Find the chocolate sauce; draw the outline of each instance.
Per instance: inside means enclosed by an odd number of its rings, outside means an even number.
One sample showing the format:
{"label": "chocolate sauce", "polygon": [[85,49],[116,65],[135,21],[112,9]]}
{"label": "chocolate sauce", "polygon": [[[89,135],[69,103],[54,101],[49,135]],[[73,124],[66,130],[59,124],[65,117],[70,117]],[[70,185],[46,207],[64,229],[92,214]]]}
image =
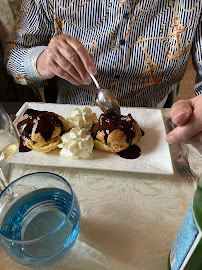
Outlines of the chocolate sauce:
{"label": "chocolate sauce", "polygon": [[31,139],[32,130],[35,123],[37,122],[36,129],[35,127],[34,133],[40,133],[43,138],[47,141],[51,139],[55,127],[63,127],[63,125],[61,121],[55,113],[51,112],[34,110],[32,109],[27,109],[24,114],[24,115],[28,115],[28,117],[17,124],[17,127],[21,136],[21,142],[19,150],[21,152],[25,152],[31,150],[25,146],[25,141]]}
{"label": "chocolate sauce", "polygon": [[121,115],[120,117],[110,115],[106,114],[101,114],[99,118],[99,122],[93,127],[92,132],[94,139],[98,133],[102,131],[103,131],[104,135],[104,139],[106,144],[107,144],[107,140],[108,136],[112,131],[116,129],[120,129],[122,132],[123,130],[126,135],[126,140],[129,145],[133,144],[132,143],[132,141],[135,136],[135,132],[134,121],[136,121],[132,118],[131,114],[129,114],[126,116]]}
{"label": "chocolate sauce", "polygon": [[[120,157],[128,159],[134,159],[138,158],[141,154],[141,149],[136,144],[132,145],[133,138],[135,137],[135,132],[134,121],[135,121],[129,113],[126,117],[122,115],[119,117],[106,114],[101,114],[99,118],[99,119],[98,123],[93,125],[91,133],[95,140],[97,134],[100,132],[104,132],[104,138],[106,145],[108,136],[113,130],[118,129],[119,129],[124,132],[126,136],[126,140],[129,145],[130,146],[126,149],[122,151],[117,153]],[[142,136],[144,136],[145,132],[140,128]]]}
{"label": "chocolate sauce", "polygon": [[19,152],[27,152],[33,150],[29,148],[24,144],[24,139],[23,141],[22,137],[20,137],[20,141]]}
{"label": "chocolate sauce", "polygon": [[120,157],[127,159],[135,159],[137,158],[141,155],[141,151],[140,147],[134,144],[134,145],[129,146],[128,148],[124,150],[117,153]]}
{"label": "chocolate sauce", "polygon": [[141,131],[141,135],[144,136],[145,134],[145,133],[142,129],[141,127],[140,129]]}

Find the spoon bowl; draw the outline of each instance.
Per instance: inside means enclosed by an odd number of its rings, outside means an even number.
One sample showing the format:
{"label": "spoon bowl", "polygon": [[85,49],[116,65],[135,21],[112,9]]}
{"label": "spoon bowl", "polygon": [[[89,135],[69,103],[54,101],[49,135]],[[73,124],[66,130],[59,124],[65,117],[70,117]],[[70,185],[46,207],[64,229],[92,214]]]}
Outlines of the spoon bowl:
{"label": "spoon bowl", "polygon": [[119,116],[121,115],[119,102],[118,101],[114,94],[110,91],[106,89],[101,89],[97,81],[93,75],[91,73],[90,75],[94,82],[96,86],[99,91],[97,95],[96,103],[104,113],[109,114],[115,116]]}
{"label": "spoon bowl", "polygon": [[98,92],[96,102],[99,107],[100,107],[103,112],[108,114],[111,115],[115,116],[119,116],[121,115],[120,110],[120,106],[118,102],[118,101],[113,93],[106,89],[102,89]]}

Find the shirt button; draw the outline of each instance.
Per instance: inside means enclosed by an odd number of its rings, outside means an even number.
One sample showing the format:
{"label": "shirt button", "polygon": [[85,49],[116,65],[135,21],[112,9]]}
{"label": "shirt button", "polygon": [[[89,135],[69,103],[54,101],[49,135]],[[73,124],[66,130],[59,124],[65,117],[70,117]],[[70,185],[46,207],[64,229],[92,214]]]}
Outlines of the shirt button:
{"label": "shirt button", "polygon": [[121,39],[119,43],[121,46],[125,45],[125,40],[123,39],[122,40]]}
{"label": "shirt button", "polygon": [[123,18],[125,19],[129,19],[129,13],[127,12],[128,13],[124,13]]}
{"label": "shirt button", "polygon": [[119,74],[115,74],[114,77],[114,79],[119,79],[120,77],[120,75]]}

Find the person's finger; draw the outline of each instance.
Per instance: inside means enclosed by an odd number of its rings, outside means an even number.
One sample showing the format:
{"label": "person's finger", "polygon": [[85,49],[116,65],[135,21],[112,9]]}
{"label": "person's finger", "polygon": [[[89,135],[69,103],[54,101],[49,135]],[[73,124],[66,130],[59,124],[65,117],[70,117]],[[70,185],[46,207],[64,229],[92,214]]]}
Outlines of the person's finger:
{"label": "person's finger", "polygon": [[182,125],[186,124],[188,120],[189,120],[192,115],[193,109],[191,100],[179,100],[172,105],[171,110],[171,118],[174,124],[175,123],[177,125]]}
{"label": "person's finger", "polygon": [[96,69],[95,65],[90,55],[82,43],[75,38],[66,34],[65,36],[66,40],[66,41],[78,54],[84,66],[88,73],[90,73],[95,74],[97,70]]}
{"label": "person's finger", "polygon": [[81,85],[81,83],[74,78],[67,72],[62,68],[55,62],[53,66],[52,67],[56,76],[57,76],[68,81],[73,84],[77,86]]}
{"label": "person's finger", "polygon": [[[79,80],[79,77],[82,82],[82,84],[87,84],[87,85],[91,83],[91,78],[89,74],[85,68],[80,58],[77,53],[70,45],[66,43],[65,45],[63,42],[62,46],[59,46],[58,49],[60,53],[58,56],[58,58],[59,58],[57,62],[60,66],[60,61],[63,68],[64,67],[65,70],[68,69],[67,71],[73,78],[74,76],[76,80]],[[62,58],[61,56],[63,56],[63,60]],[[66,62],[65,64],[65,60],[66,58]]]}
{"label": "person's finger", "polygon": [[180,126],[181,125],[178,126],[166,136],[166,140],[167,142],[172,144],[173,143],[184,142],[190,140],[191,143],[191,138],[193,137],[202,131],[202,106],[195,106],[196,104],[193,105],[194,110],[191,117],[188,122],[184,125]]}
{"label": "person's finger", "polygon": [[[57,51],[57,53],[55,55],[54,60],[57,64],[59,66],[73,78],[77,81],[81,83],[79,84],[89,84],[90,82],[82,80],[81,76],[79,74],[72,64],[72,63],[69,62],[60,52],[61,51]],[[81,65],[82,65],[81,61],[80,64]]]}
{"label": "person's finger", "polygon": [[74,68],[60,53],[58,49],[57,43],[54,38],[53,41],[49,47],[47,49],[47,57],[46,55],[47,63],[47,69],[53,72],[54,70],[54,74],[59,77],[64,79],[72,83],[73,84],[79,86],[77,85],[83,84],[83,82],[79,75]]}

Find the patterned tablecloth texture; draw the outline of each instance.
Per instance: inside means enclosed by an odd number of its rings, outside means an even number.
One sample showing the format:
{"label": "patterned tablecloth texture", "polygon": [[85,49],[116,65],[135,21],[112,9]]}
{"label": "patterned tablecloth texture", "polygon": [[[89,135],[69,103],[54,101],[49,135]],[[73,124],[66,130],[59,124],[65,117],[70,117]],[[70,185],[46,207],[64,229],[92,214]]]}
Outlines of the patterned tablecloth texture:
{"label": "patterned tablecloth texture", "polygon": [[[15,165],[11,165],[8,177],[11,181],[25,174],[38,171],[50,171],[61,175],[69,181],[77,195],[81,207],[82,223],[79,237],[69,254],[56,264],[43,269],[57,270],[65,270],[69,269],[84,270],[102,270],[106,269],[111,270],[167,270],[167,261],[169,252],[188,206],[193,196],[196,184],[192,180],[183,178],[174,167],[174,175],[153,175],[137,173],[115,172],[81,169],[48,168],[24,165]],[[186,148],[191,167],[198,176],[202,173],[202,156],[192,147],[189,144]],[[0,248],[0,252],[1,270],[23,270],[30,268],[22,266],[15,262]],[[173,161],[178,154],[178,150],[175,144],[170,147]],[[169,116],[170,109],[162,109],[165,122]]]}

